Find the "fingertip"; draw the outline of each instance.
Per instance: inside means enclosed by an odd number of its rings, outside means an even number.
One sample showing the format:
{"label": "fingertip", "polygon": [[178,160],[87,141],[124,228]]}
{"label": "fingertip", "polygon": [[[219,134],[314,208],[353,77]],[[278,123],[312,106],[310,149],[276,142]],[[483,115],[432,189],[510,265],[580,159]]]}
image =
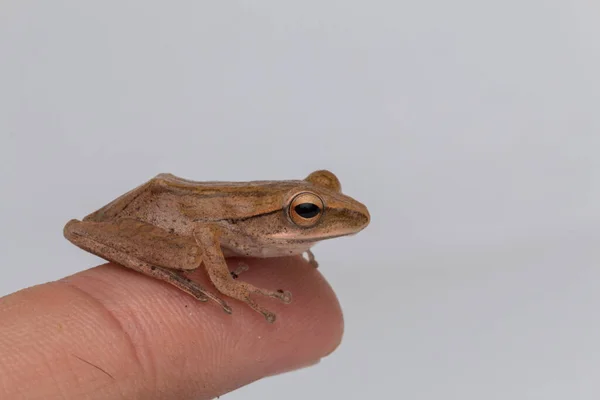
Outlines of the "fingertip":
{"label": "fingertip", "polygon": [[[33,288],[14,295],[20,299],[18,308],[6,307],[1,316],[3,321],[15,321],[8,331],[18,334],[26,321],[29,325],[26,338],[20,337],[21,345],[3,350],[5,358],[11,358],[10,351],[18,352],[22,365],[14,365],[19,375],[18,381],[29,381],[40,374],[30,363],[41,354],[45,364],[53,367],[46,375],[51,376],[62,370],[61,379],[47,379],[44,385],[31,386],[31,393],[52,393],[51,384],[71,379],[79,394],[94,391],[101,380],[109,378],[94,368],[72,368],[69,359],[55,358],[73,349],[79,349],[76,355],[108,372],[114,378],[103,385],[106,400],[127,392],[132,397],[158,392],[169,393],[175,398],[212,398],[261,378],[313,365],[339,347],[343,332],[343,317],[337,297],[322,275],[301,257],[276,259],[245,260],[250,267],[241,279],[264,289],[289,291],[291,302],[286,304],[278,299],[256,296],[255,300],[275,314],[276,318],[273,324],[242,302],[226,298],[231,307],[230,315],[214,302],[200,302],[168,284],[113,264],[108,264],[87,270],[60,281]],[[202,268],[187,276],[214,291]],[[35,348],[26,346],[25,342],[38,343]],[[9,313],[20,313],[19,318],[10,318]],[[73,372],[65,373],[63,368],[70,368]]]}

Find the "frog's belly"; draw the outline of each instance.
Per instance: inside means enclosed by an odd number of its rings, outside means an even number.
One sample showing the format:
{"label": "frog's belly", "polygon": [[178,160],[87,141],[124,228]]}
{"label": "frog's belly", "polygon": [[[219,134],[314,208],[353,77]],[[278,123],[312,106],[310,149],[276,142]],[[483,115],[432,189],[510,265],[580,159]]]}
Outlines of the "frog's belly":
{"label": "frog's belly", "polygon": [[239,256],[265,258],[299,255],[310,249],[314,243],[310,242],[299,243],[294,245],[287,243],[284,247],[276,246],[258,246],[232,242],[234,243],[222,243],[222,249],[225,257]]}

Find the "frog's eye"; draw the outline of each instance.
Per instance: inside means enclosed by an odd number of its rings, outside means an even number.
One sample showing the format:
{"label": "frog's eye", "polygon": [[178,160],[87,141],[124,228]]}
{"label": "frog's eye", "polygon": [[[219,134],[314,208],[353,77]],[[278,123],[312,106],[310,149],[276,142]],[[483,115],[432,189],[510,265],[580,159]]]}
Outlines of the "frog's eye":
{"label": "frog's eye", "polygon": [[315,225],[323,214],[324,205],[322,199],[314,193],[305,192],[299,194],[294,197],[290,204],[288,213],[292,222],[301,227],[309,227]]}

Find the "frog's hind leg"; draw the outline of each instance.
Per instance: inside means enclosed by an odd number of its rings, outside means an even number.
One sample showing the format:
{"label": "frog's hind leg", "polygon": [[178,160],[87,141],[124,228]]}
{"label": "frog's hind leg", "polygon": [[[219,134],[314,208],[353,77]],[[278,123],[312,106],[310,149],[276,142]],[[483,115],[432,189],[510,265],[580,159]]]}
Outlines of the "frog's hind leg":
{"label": "frog's hind leg", "polygon": [[[159,266],[145,261],[128,252],[123,251],[110,243],[101,240],[103,236],[99,233],[105,231],[98,225],[113,224],[72,220],[64,227],[64,234],[67,239],[77,246],[89,252],[107,260],[168,283],[189,294],[199,301],[204,302],[210,299],[221,305],[225,312],[231,313],[231,309],[224,301],[207,290],[197,283],[187,278],[179,271]],[[118,239],[127,239],[122,236]]]}

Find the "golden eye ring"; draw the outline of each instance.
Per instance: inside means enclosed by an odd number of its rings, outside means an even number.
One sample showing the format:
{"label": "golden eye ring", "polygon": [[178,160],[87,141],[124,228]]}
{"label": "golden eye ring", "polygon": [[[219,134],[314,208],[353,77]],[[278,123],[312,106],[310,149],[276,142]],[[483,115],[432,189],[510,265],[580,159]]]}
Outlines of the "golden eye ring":
{"label": "golden eye ring", "polygon": [[324,210],[324,204],[322,199],[316,194],[309,192],[303,192],[296,195],[289,204],[288,211],[288,215],[291,221],[298,226],[303,227],[310,227],[315,225],[319,221],[323,214]]}

